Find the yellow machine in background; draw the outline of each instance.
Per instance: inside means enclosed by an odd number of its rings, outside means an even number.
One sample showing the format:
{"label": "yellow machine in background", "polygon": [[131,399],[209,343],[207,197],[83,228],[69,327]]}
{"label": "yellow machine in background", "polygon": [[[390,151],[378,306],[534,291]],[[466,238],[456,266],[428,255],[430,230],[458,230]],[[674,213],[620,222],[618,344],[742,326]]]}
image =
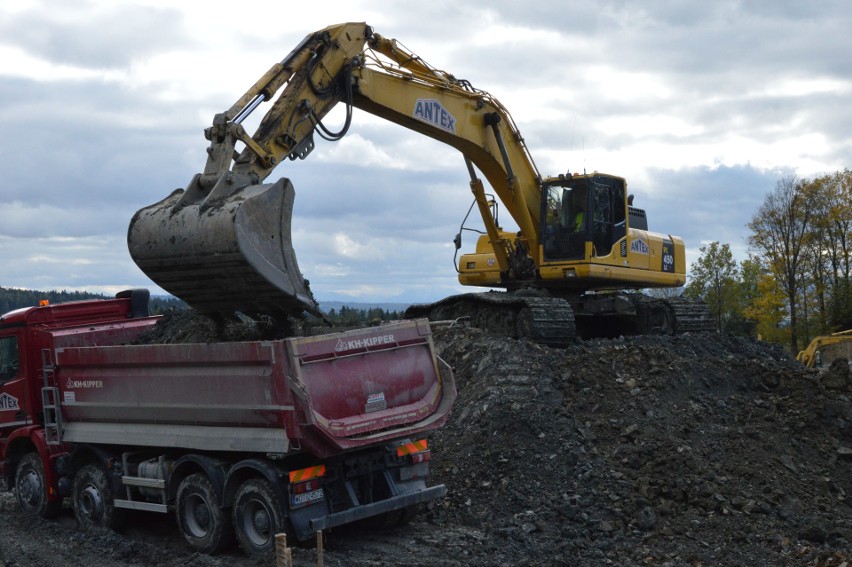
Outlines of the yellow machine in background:
{"label": "yellow machine in background", "polygon": [[[562,344],[574,336],[576,323],[580,334],[636,332],[698,330],[713,326],[707,310],[681,302],[639,299],[615,290],[682,286],[685,282],[684,242],[676,236],[649,232],[644,210],[632,207],[624,178],[604,174],[541,176],[510,114],[492,95],[429,65],[391,39],[383,38],[364,23],[345,23],[310,34],[281,62],[277,63],[228,110],[217,115],[205,134],[210,143],[205,170],[194,177],[187,188],[135,214],[127,239],[133,259],[160,286],[204,312],[223,314],[233,310],[282,316],[306,310],[316,312],[316,306],[297,265],[290,240],[290,224],[294,191],[287,178],[272,184],[262,184],[283,159],[305,159],[314,148],[314,132],[328,140],[341,139],[350,127],[353,106],[452,146],[462,152],[470,177],[470,187],[485,228],[474,252],[462,255],[457,267],[461,284],[507,290],[512,293],[463,294],[411,312],[439,317],[470,316],[489,326],[505,324],[508,334],[530,336],[545,343]],[[497,201],[486,195],[480,172],[521,230],[507,233],[497,223]],[[346,120],[341,132],[330,132],[321,120],[338,102],[346,105]],[[275,100],[252,136],[240,124],[260,103]]]}
{"label": "yellow machine in background", "polygon": [[852,363],[852,329],[831,334],[815,337],[804,350],[800,351],[797,355],[797,360],[801,362],[810,368],[826,368],[830,366],[832,362],[838,358],[845,358]]}

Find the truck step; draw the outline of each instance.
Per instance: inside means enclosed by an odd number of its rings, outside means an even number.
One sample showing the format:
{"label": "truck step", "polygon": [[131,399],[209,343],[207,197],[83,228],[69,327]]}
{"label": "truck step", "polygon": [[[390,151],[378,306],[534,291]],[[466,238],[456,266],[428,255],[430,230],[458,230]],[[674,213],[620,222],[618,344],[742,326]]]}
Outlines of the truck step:
{"label": "truck step", "polygon": [[165,480],[161,479],[146,478],[142,477],[122,476],[122,483],[127,486],[134,486],[155,489],[165,489]]}
{"label": "truck step", "polygon": [[114,504],[115,508],[120,508],[129,509],[163,513],[168,513],[168,507],[163,504],[125,500],[115,499]]}

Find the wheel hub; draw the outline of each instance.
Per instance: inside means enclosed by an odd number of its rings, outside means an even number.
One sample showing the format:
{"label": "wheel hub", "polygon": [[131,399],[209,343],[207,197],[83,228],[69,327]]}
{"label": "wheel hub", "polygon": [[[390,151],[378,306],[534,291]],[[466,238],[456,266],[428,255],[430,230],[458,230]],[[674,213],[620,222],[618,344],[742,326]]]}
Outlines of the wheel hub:
{"label": "wheel hub", "polygon": [[202,531],[206,532],[209,528],[211,519],[209,510],[203,502],[196,502],[192,509],[192,517],[194,521],[194,525]]}
{"label": "wheel hub", "polygon": [[103,500],[100,491],[95,487],[91,485],[87,485],[80,493],[79,504],[80,509],[84,515],[94,520],[100,518],[103,514]]}
{"label": "wheel hub", "polygon": [[254,525],[257,531],[263,534],[267,534],[270,529],[270,519],[265,509],[262,508],[255,511],[253,515]]}
{"label": "wheel hub", "polygon": [[19,486],[19,494],[22,501],[28,504],[33,505],[37,503],[41,489],[41,485],[38,476],[34,471],[29,471],[24,477]]}

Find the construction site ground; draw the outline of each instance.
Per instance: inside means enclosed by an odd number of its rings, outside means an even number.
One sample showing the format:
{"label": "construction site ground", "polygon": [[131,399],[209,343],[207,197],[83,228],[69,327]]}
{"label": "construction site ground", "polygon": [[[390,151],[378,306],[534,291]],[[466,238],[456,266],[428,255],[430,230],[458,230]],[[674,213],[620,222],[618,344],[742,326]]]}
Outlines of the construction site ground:
{"label": "construction site ground", "polygon": [[[424,508],[410,524],[385,532],[355,527],[326,534],[323,561],[328,566],[374,565],[475,566],[510,565],[728,566],[850,566],[852,561],[852,383],[847,363],[822,374],[806,370],[778,347],[745,338],[706,333],[587,341],[562,350],[490,335],[478,329],[436,327],[434,340],[442,356],[455,370],[459,396],[449,423],[432,437],[431,484],[445,483],[449,496]],[[137,512],[124,532],[79,532],[69,508],[55,521],[27,517],[17,511],[12,492],[0,492],[0,567],[75,566],[274,566],[274,558],[247,559],[237,548],[215,557],[194,553],[181,537],[171,516]],[[294,565],[317,565],[317,550],[311,545],[293,548]]]}

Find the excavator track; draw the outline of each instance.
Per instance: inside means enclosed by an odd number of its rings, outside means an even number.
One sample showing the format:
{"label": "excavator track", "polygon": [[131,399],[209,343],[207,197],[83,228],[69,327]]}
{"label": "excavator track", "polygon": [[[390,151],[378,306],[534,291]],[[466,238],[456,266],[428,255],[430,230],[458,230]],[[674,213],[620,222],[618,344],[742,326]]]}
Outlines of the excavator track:
{"label": "excavator track", "polygon": [[691,332],[715,331],[715,325],[708,306],[701,301],[678,298],[665,299],[652,297],[637,293],[632,294],[616,293],[614,294],[593,294],[582,296],[573,304],[577,323],[577,335],[583,339],[598,338],[614,338],[620,336],[680,334]]}
{"label": "excavator track", "polygon": [[454,295],[434,303],[412,305],[406,310],[405,317],[427,317],[433,321],[466,319],[473,326],[483,329],[490,333],[515,338],[526,338],[541,344],[557,347],[567,346],[575,340],[575,325],[573,311],[569,303],[561,298],[535,296],[509,292],[486,292]]}
{"label": "excavator track", "polygon": [[659,335],[714,331],[715,327],[709,308],[704,302],[682,299],[659,299],[639,294],[620,294],[609,296],[593,296],[578,300],[573,307],[567,299],[522,292],[487,292],[454,295],[434,303],[412,305],[405,313],[406,317],[428,317],[431,321],[463,320],[490,333],[515,338],[526,338],[546,346],[561,347],[569,345],[577,338],[586,339],[638,335]]}
{"label": "excavator track", "polygon": [[716,326],[712,314],[707,304],[701,301],[682,299],[670,299],[665,301],[673,312],[675,325],[674,329],[676,334],[680,334],[690,332],[699,332],[716,331]]}

